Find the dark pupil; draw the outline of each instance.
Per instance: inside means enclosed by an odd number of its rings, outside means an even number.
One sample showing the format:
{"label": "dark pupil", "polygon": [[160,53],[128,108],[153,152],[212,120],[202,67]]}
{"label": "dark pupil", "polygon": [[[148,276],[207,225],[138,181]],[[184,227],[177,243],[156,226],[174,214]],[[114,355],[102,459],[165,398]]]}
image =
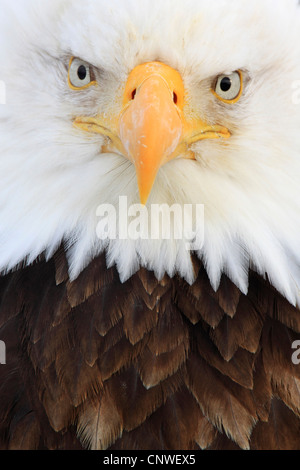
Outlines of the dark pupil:
{"label": "dark pupil", "polygon": [[78,72],[77,73],[80,80],[84,80],[86,78],[87,74],[87,70],[85,66],[83,65],[82,65],[78,68]]}
{"label": "dark pupil", "polygon": [[221,82],[220,85],[221,90],[224,92],[226,92],[230,90],[231,86],[231,81],[229,77],[224,77]]}

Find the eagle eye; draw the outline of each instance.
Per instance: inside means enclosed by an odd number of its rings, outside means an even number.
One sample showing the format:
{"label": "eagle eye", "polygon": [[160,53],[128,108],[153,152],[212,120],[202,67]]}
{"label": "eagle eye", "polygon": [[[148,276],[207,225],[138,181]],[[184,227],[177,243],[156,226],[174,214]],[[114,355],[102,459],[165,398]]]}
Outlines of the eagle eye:
{"label": "eagle eye", "polygon": [[221,101],[229,104],[233,104],[237,102],[240,98],[242,94],[243,90],[243,76],[241,71],[237,71],[230,74],[223,74],[217,77],[217,80],[215,86],[212,90],[215,96]]}
{"label": "eagle eye", "polygon": [[92,68],[89,64],[82,60],[74,57],[71,60],[69,65],[68,78],[69,85],[71,89],[80,90],[96,84],[96,81],[94,80]]}

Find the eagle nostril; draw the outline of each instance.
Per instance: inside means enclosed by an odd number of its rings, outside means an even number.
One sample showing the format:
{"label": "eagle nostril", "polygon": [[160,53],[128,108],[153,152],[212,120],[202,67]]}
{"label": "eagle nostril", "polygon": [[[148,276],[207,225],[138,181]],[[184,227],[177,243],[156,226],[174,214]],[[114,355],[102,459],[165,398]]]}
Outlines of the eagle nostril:
{"label": "eagle nostril", "polygon": [[[178,101],[178,97],[176,93],[174,91],[173,93],[173,101],[176,105]],[[131,96],[131,100],[134,100],[137,92],[137,89],[136,88],[132,91]]]}
{"label": "eagle nostril", "polygon": [[135,88],[132,92],[131,97],[131,98],[133,101],[136,95],[137,90]]}

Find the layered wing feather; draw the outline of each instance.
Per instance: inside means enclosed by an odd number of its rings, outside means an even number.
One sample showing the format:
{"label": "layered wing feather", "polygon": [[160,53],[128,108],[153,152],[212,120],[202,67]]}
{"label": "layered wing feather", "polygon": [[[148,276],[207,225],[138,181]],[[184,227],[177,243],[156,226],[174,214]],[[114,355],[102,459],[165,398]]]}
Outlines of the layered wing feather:
{"label": "layered wing feather", "polygon": [[218,292],[213,291],[203,266],[195,258],[196,282],[191,286],[178,277],[157,280],[152,273],[142,269],[125,283],[121,283],[115,268],[107,269],[104,255],[94,260],[74,282],[70,282],[63,247],[50,261],[40,260],[30,266],[0,278],[0,338],[7,344],[7,365],[0,365],[0,448],[5,449],[191,449],[300,449],[300,367],[292,364],[292,342],[300,337],[300,311],[292,306],[266,281],[250,272],[248,296],[242,294],[230,280],[223,275]]}

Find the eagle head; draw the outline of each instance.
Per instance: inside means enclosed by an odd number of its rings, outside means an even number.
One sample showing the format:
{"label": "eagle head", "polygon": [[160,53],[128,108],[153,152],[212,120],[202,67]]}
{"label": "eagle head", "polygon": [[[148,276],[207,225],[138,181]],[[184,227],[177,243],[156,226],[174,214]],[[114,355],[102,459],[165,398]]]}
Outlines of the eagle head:
{"label": "eagle head", "polygon": [[[120,210],[120,198],[125,196],[129,208],[139,203],[150,210],[153,205],[203,206],[204,220],[196,220],[193,212],[188,216],[196,234],[204,232],[203,242],[194,251],[204,264],[213,287],[217,288],[223,272],[243,291],[247,291],[249,267],[268,279],[294,305],[299,301],[300,271],[300,106],[299,102],[300,58],[300,16],[297,1],[263,0],[214,0],[141,0],[90,0],[16,1],[1,0],[0,37],[1,79],[6,88],[6,104],[0,106],[0,269],[7,272],[23,261],[30,263],[43,253],[50,258],[61,243],[66,246],[71,279],[75,279],[90,260],[105,250],[109,267],[116,264],[122,281],[126,280],[141,266],[153,270],[158,278],[178,274],[192,283],[194,276],[191,253],[186,247],[187,237],[130,238],[120,237],[120,223],[115,238],[104,238],[105,224],[99,225],[98,208],[106,204]],[[160,223],[161,219],[153,219],[152,226]]]}

